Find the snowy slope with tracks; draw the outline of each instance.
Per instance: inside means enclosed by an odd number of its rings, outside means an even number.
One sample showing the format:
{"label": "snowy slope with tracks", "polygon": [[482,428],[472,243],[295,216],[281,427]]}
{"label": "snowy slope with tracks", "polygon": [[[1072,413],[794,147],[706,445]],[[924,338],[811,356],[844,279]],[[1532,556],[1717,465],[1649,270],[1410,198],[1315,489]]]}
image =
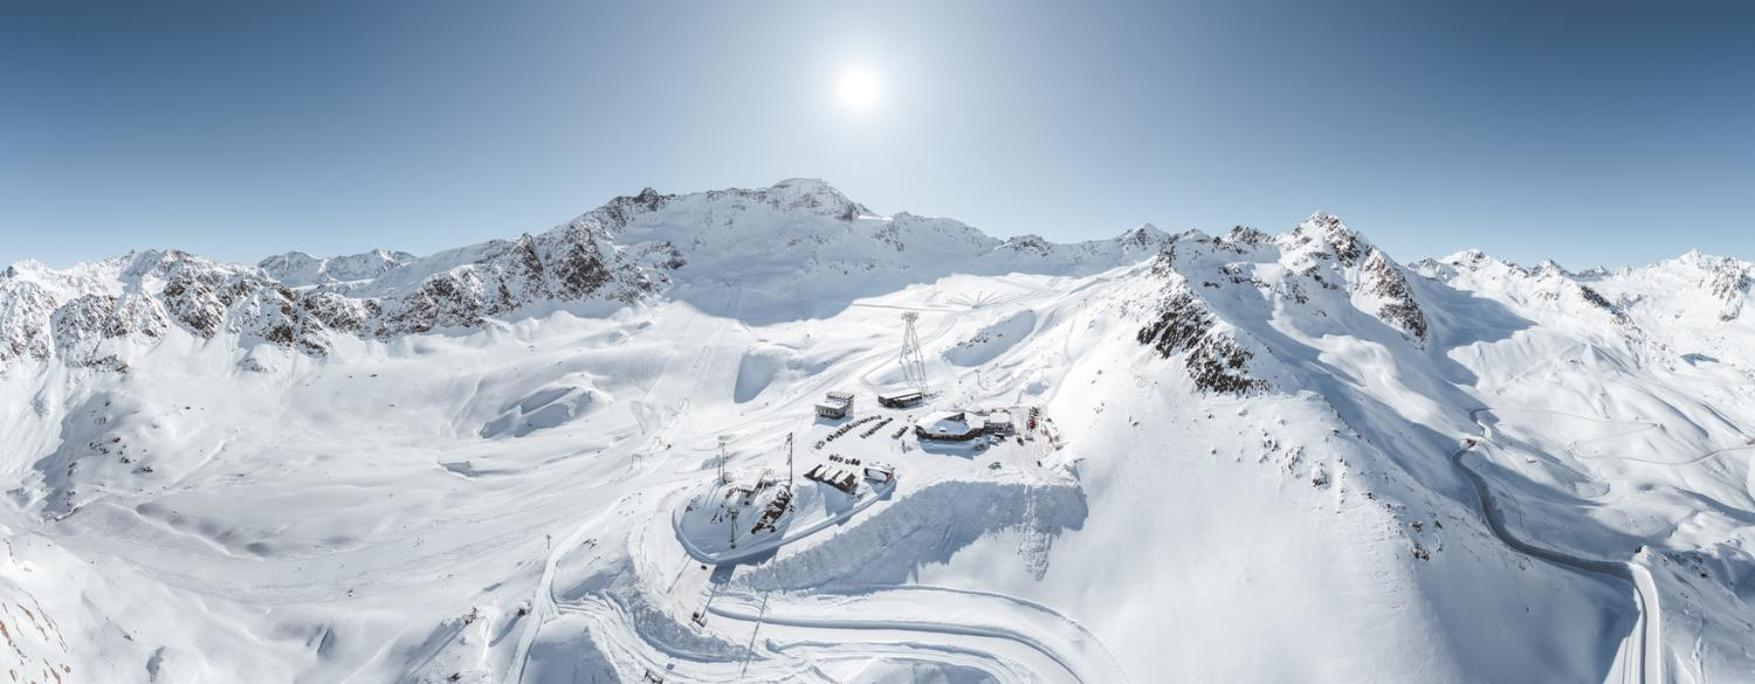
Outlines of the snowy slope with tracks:
{"label": "snowy slope with tracks", "polygon": [[[143,252],[57,271],[25,262],[0,275],[0,526],[7,539],[0,582],[5,667],[40,681],[728,681],[1737,681],[1755,669],[1752,444],[1755,406],[1755,326],[1746,310],[1751,264],[1693,253],[1646,268],[1573,273],[1551,263],[1526,268],[1474,252],[1402,264],[1334,217],[1320,213],[1277,235],[1240,227],[1220,236],[1137,227],[1114,238],[1064,246],[1029,236],[1000,241],[954,220],[878,214],[819,181],[791,180],[764,189],[624,196],[555,229],[419,257],[389,250],[327,260],[291,252],[248,267],[174,251]],[[981,445],[920,442],[907,428],[930,412],[1004,409],[1019,432]],[[919,407],[884,409],[873,396],[904,384],[897,358],[903,312],[915,314],[933,395]],[[833,389],[856,393],[850,420],[816,418],[811,406]],[[760,527],[754,519],[790,477],[792,506]],[[852,494],[802,476],[814,468],[856,475]],[[858,477],[878,462],[895,466],[892,486]]]}

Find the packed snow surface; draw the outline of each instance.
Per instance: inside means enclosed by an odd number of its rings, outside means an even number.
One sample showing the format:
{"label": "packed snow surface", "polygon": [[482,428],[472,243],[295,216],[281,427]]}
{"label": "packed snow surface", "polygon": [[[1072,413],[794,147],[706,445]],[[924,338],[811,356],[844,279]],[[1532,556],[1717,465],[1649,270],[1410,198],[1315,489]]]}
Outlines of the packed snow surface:
{"label": "packed snow surface", "polygon": [[[954,220],[877,214],[820,181],[798,179],[759,189],[624,196],[553,230],[418,256],[384,250],[330,259],[289,252],[248,267],[174,251],[142,252],[59,270],[24,261],[0,275],[1,625],[3,666],[19,681],[163,682],[988,681],[1744,681],[1755,671],[1755,478],[1755,329],[1746,302],[1755,266],[1694,253],[1644,268],[1582,271],[1512,264],[1477,252],[1399,263],[1335,217],[1319,213],[1279,234],[1239,227],[1221,236],[1138,227],[1112,239],[1063,246],[1030,236],[999,240]],[[913,407],[880,407],[876,393],[901,389],[902,313],[914,313],[931,392]],[[812,408],[834,390],[856,396],[848,417],[819,416]],[[919,438],[960,412],[966,442]]]}

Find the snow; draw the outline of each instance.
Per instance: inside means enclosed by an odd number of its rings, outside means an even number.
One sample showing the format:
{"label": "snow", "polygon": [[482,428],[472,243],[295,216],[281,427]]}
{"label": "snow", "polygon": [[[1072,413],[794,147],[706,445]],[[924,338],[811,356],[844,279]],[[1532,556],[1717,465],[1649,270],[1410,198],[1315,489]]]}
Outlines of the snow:
{"label": "snow", "polygon": [[[1319,213],[1280,235],[1240,228],[1221,237],[1140,227],[1112,240],[1061,246],[1028,236],[1001,241],[956,221],[874,212],[820,181],[793,179],[762,189],[622,197],[553,231],[417,257],[385,252],[334,260],[288,254],[249,268],[175,252],[138,253],[59,271],[21,262],[0,279],[0,431],[4,436],[0,617],[11,640],[6,665],[28,677],[74,681],[637,681],[649,671],[672,681],[1732,681],[1755,668],[1747,593],[1754,574],[1755,334],[1744,308],[1750,264],[1698,254],[1618,272],[1517,266],[1477,252],[1401,265],[1335,217]],[[270,335],[280,303],[465,311],[412,327],[305,325],[291,343]],[[918,407],[881,408],[874,395],[902,386],[897,360],[902,312],[915,312],[932,392]],[[912,434],[961,410],[972,420],[1009,418],[1016,435],[943,445]],[[214,309],[189,309],[206,282],[255,289]],[[856,395],[848,420],[819,419],[811,408],[832,390]],[[815,469],[855,476],[853,494],[803,476]],[[891,484],[862,477],[876,463],[895,466]],[[455,299],[432,298],[434,282],[461,286]]]}
{"label": "snow", "polygon": [[282,283],[294,288],[371,280],[380,276],[392,269],[415,260],[415,256],[405,252],[376,249],[361,254],[324,258],[320,258],[298,251],[289,252],[262,260],[257,266]]}

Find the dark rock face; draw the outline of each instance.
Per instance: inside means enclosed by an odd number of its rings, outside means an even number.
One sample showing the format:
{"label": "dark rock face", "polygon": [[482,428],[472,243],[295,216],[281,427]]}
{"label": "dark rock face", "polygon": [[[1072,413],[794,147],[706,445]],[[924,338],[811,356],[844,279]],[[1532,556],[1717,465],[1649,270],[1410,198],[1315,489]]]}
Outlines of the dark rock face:
{"label": "dark rock face", "polygon": [[362,329],[369,312],[362,302],[331,293],[316,292],[304,294],[298,298],[298,304],[305,314],[329,330],[344,333],[357,333]]}
{"label": "dark rock face", "polygon": [[330,332],[357,332],[363,323],[363,309],[358,302],[336,294],[312,290],[299,292],[255,273],[192,261],[174,263],[166,270],[169,275],[158,297],[173,320],[197,337],[210,338],[222,332],[238,333],[245,341],[262,340],[310,354],[325,354],[330,347],[327,336]]}
{"label": "dark rock face", "polygon": [[905,250],[905,244],[901,237],[900,232],[894,221],[884,223],[873,232],[873,238],[880,243],[893,248],[897,253]]}
{"label": "dark rock face", "polygon": [[114,340],[135,340],[149,343],[163,337],[170,325],[163,308],[155,299],[137,294],[126,294],[119,296],[91,294],[76,298],[56,309],[51,319],[51,327],[57,355],[70,366],[104,368],[120,371],[127,368],[104,343]]}
{"label": "dark rock face", "polygon": [[1186,292],[1179,292],[1167,298],[1160,306],[1157,318],[1138,330],[1137,339],[1141,344],[1151,347],[1167,359],[1179,353],[1186,353],[1185,363],[1189,374],[1197,387],[1203,391],[1237,394],[1266,389],[1267,382],[1247,376],[1247,363],[1252,355],[1227,336],[1214,330],[1216,320],[1195,297]]}
{"label": "dark rock face", "polygon": [[1581,283],[1577,283],[1577,290],[1580,297],[1587,303],[1608,313],[1614,318],[1615,322],[1624,325],[1630,324],[1631,320],[1624,310],[1610,301],[1594,289]]}
{"label": "dark rock face", "polygon": [[604,263],[601,253],[590,243],[586,235],[565,235],[574,239],[563,241],[556,259],[552,263],[555,277],[556,293],[561,299],[572,300],[581,299],[596,292],[607,284],[612,278],[608,265]]}
{"label": "dark rock face", "polygon": [[1233,227],[1226,237],[1225,241],[1255,246],[1271,241],[1272,236],[1260,230],[1242,225],[1238,225]]}
{"label": "dark rock face", "polygon": [[1712,266],[1703,284],[1713,297],[1721,302],[1719,319],[1728,322],[1736,319],[1740,314],[1746,297],[1755,281],[1751,276],[1730,259],[1724,259]]}
{"label": "dark rock face", "polygon": [[1605,310],[1613,312],[1615,308],[1612,303],[1595,290],[1585,285],[1579,284],[1579,293],[1584,300],[1592,305]]}
{"label": "dark rock face", "polygon": [[[120,281],[125,294],[88,294],[58,303],[49,291],[27,279],[0,279],[0,364],[23,356],[47,361],[57,357],[78,367],[121,370],[126,367],[103,342],[123,338],[150,344],[163,337],[174,325],[203,340],[231,333],[244,348],[264,342],[310,355],[328,354],[334,335],[368,335],[384,338],[400,334],[480,326],[490,317],[534,304],[606,301],[634,304],[666,281],[665,276],[642,268],[616,251],[596,219],[584,218],[546,233],[483,245],[473,258],[413,282],[406,288],[363,297],[358,283],[336,283],[293,289],[271,278],[260,269],[222,264],[179,252],[144,252],[111,261],[104,277]],[[622,202],[620,212],[661,205],[664,197],[645,193]],[[681,255],[673,252],[666,263],[681,265]]]}
{"label": "dark rock face", "polygon": [[0,281],[0,366],[19,358],[30,358],[45,360],[51,357],[54,345],[50,323],[51,316],[58,304],[50,293],[35,283],[12,280]]}
{"label": "dark rock face", "polygon": [[1002,246],[1003,248],[1039,256],[1046,256],[1052,250],[1052,246],[1042,237],[1035,235],[1024,235],[1007,240]]}
{"label": "dark rock face", "polygon": [[619,196],[585,216],[596,220],[611,234],[617,233],[638,215],[659,210],[674,200],[676,195],[660,193],[648,186],[635,196]]}
{"label": "dark rock face", "polygon": [[1133,250],[1144,250],[1151,249],[1159,245],[1165,236],[1149,225],[1143,225],[1125,232],[1120,238],[1120,244],[1124,249]]}
{"label": "dark rock face", "polygon": [[1391,260],[1374,247],[1364,265],[1371,293],[1385,300],[1376,314],[1380,319],[1417,341],[1424,341],[1428,331],[1428,322],[1403,273]]}
{"label": "dark rock face", "polygon": [[240,279],[227,279],[215,271],[200,272],[190,269],[181,269],[167,280],[159,295],[170,315],[187,329],[198,336],[208,338],[218,333],[225,323],[228,309],[237,297],[260,286],[261,282],[245,282]]}
{"label": "dark rock face", "polygon": [[[422,333],[444,328],[467,328],[481,325],[487,318],[540,302],[579,302],[596,299],[632,304],[654,291],[665,279],[615,252],[601,224],[592,219],[584,218],[539,236],[525,235],[514,241],[493,243],[479,260],[427,277],[412,292],[369,300],[361,309],[347,308],[337,329],[369,328],[372,335],[382,338],[404,333]],[[681,266],[680,254],[672,253],[668,262]],[[645,204],[631,203],[626,206],[636,208]]]}
{"label": "dark rock face", "polygon": [[[1336,261],[1343,266],[1354,266],[1363,254],[1366,246],[1355,232],[1350,229],[1336,216],[1321,211],[1309,218],[1307,223],[1313,225],[1319,239],[1327,244]],[[1297,231],[1301,232],[1306,229],[1301,225]]]}
{"label": "dark rock face", "polygon": [[381,312],[374,333],[378,337],[387,337],[401,333],[426,333],[436,328],[455,327],[472,327],[481,323],[486,312],[498,310],[498,306],[490,305],[484,301],[481,282],[471,270],[460,273],[445,273],[428,278],[416,292],[393,302],[379,302]]}

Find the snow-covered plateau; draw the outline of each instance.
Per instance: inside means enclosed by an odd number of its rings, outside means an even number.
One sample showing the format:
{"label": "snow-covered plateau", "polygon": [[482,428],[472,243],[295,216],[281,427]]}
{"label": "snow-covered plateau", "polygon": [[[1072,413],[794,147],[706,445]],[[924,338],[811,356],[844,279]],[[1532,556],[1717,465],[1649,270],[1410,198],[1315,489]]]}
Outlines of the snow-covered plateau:
{"label": "snow-covered plateau", "polygon": [[[0,273],[0,665],[14,681],[57,682],[986,682],[1722,682],[1755,680],[1755,308],[1748,304],[1755,264],[1694,253],[1650,266],[1610,271],[1515,265],[1478,252],[1400,263],[1324,212],[1278,234],[1240,227],[1218,236],[1140,226],[1111,239],[1061,245],[1032,236],[1000,240],[953,220],[876,213],[818,180],[789,180],[764,189],[623,196],[556,229],[420,256],[389,250],[326,259],[295,252],[240,266],[178,251],[143,251],[59,270],[24,261]],[[902,363],[911,325],[921,363]],[[917,388],[924,372],[924,398],[877,397]]]}

